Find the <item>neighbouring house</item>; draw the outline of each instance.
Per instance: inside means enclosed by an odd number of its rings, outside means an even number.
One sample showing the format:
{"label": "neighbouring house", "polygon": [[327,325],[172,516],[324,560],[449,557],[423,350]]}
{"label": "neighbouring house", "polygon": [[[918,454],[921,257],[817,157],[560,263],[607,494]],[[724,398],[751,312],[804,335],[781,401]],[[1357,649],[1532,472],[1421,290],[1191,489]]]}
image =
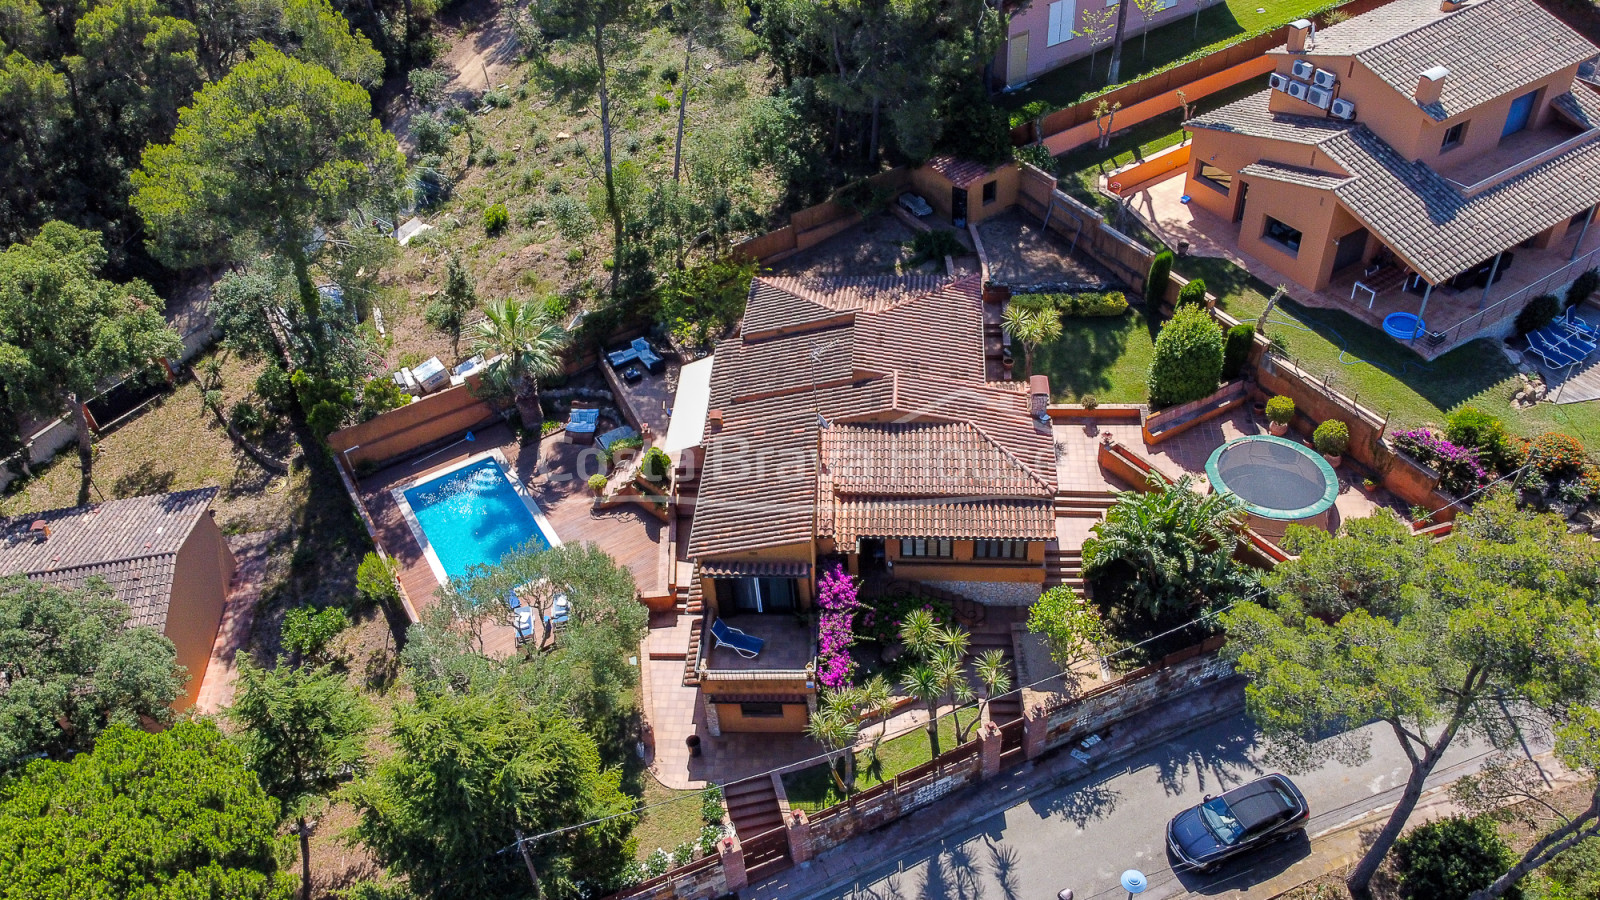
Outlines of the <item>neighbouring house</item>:
{"label": "neighbouring house", "polygon": [[[1037,598],[1045,577],[1045,542],[1054,539],[1055,451],[1048,425],[1039,421],[1049,394],[1046,378],[1035,378],[1031,387],[988,380],[995,309],[985,307],[979,275],[955,279],[928,276],[843,278],[757,277],[752,285],[741,331],[716,347],[688,554],[695,563],[705,616],[698,668],[710,731],[802,731],[815,700],[816,633],[803,614],[812,606],[818,569],[839,562],[869,583],[910,579],[979,603],[1022,606]],[[711,626],[717,619],[765,642],[754,659],[717,645]]]}
{"label": "neighbouring house", "polygon": [[1425,318],[1430,297],[1467,313],[1493,300],[1489,290],[1517,266],[1539,279],[1577,256],[1600,198],[1600,96],[1574,78],[1598,48],[1531,0],[1399,0],[1320,31],[1304,20],[1290,24],[1288,44],[1270,52],[1277,62],[1270,89],[1187,121],[1193,133],[1183,199],[1235,224],[1239,249],[1311,291],[1334,287],[1338,300],[1367,310],[1386,291],[1416,294],[1415,314]]}
{"label": "neighbouring house", "polygon": [[174,707],[180,711],[194,704],[204,678],[235,569],[235,560],[209,506],[217,493],[216,487],[116,500],[88,506],[52,510],[0,520],[0,576],[23,575],[34,581],[76,589],[97,578],[130,607],[132,627],[148,626],[161,631],[175,644],[178,663],[186,668],[189,680]]}
{"label": "neighbouring house", "polygon": [[[1004,5],[1008,23],[1006,42],[997,54],[992,70],[996,84],[1015,87],[1030,81],[1050,70],[1090,55],[1093,50],[1109,50],[1115,26],[1118,0],[1035,0],[1025,3],[1020,0],[1008,0]],[[1139,42],[1130,40],[1148,30],[1194,14],[1197,9],[1213,5],[1218,0],[1162,0],[1160,8],[1147,19],[1136,6],[1128,10],[1124,38],[1124,55]],[[1086,13],[1103,9],[1111,12],[1108,28],[1091,34],[1085,19]]]}

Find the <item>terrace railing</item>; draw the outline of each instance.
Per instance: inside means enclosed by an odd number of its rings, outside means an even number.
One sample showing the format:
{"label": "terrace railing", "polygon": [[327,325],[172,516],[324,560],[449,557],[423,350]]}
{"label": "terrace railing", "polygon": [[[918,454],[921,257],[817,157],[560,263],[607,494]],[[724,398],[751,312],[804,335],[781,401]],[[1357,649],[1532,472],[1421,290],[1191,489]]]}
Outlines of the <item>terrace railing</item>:
{"label": "terrace railing", "polygon": [[1547,274],[1542,278],[1505,297],[1443,332],[1431,333],[1424,337],[1429,343],[1446,349],[1453,348],[1497,328],[1518,315],[1529,301],[1573,280],[1581,273],[1600,264],[1600,248],[1595,248]]}

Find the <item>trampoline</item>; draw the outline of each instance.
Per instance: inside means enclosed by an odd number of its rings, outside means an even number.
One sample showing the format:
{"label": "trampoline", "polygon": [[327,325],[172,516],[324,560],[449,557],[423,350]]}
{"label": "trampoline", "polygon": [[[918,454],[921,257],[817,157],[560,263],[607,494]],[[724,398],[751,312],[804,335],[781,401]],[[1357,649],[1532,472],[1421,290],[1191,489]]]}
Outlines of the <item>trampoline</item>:
{"label": "trampoline", "polygon": [[1230,441],[1212,453],[1206,464],[1206,473],[1214,489],[1234,495],[1245,509],[1253,529],[1269,538],[1281,537],[1288,524],[1303,524],[1327,529],[1331,510],[1337,497],[1339,484],[1332,467],[1315,451],[1297,442],[1269,435],[1255,435]]}

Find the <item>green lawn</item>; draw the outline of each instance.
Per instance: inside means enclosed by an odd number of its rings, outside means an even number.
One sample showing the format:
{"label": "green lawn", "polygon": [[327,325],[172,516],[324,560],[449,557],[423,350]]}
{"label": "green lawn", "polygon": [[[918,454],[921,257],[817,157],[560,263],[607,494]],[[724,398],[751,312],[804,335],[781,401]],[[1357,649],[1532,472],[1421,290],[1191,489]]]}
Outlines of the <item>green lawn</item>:
{"label": "green lawn", "polygon": [[705,824],[701,818],[703,792],[698,790],[683,791],[667,788],[647,773],[642,776],[642,793],[639,804],[652,807],[642,814],[633,833],[638,842],[637,858],[642,860],[659,847],[671,853],[680,843],[696,840]]}
{"label": "green lawn", "polygon": [[1087,394],[1100,401],[1112,403],[1141,403],[1147,400],[1146,377],[1153,351],[1153,330],[1145,316],[1136,309],[1130,309],[1128,313],[1118,317],[1096,318],[1063,317],[1063,337],[1034,351],[1033,372],[1049,375],[1053,401],[1075,403]]}
{"label": "green lawn", "polygon": [[[1134,34],[1125,39],[1121,74],[1124,82],[1132,82],[1200,51],[1214,51],[1250,35],[1300,18],[1330,5],[1326,0],[1231,0],[1201,11],[1197,28],[1193,14],[1149,32],[1147,51],[1143,49],[1142,36]],[[1110,58],[1109,40],[1092,59],[1087,57],[1048,72],[1020,91],[999,96],[997,102],[1010,111],[1034,101],[1042,101],[1058,109],[1105,91]],[[1130,29],[1137,25],[1137,9],[1129,9]]]}
{"label": "green lawn", "polygon": [[[862,791],[889,780],[900,773],[930,761],[932,757],[925,727],[918,727],[913,731],[888,740],[879,747],[876,764],[869,765],[864,753],[857,752],[858,770],[856,789]],[[790,806],[812,812],[843,802],[845,797],[839,793],[825,763],[783,775],[783,782]],[[949,714],[940,719],[940,749],[946,752],[958,746],[954,722]],[[969,711],[964,718],[973,714]]]}
{"label": "green lawn", "polygon": [[[1449,411],[1463,404],[1475,405],[1503,418],[1510,428],[1529,437],[1553,429],[1580,437],[1586,446],[1600,448],[1600,402],[1564,405],[1542,404],[1523,412],[1510,409],[1509,400],[1517,385],[1514,367],[1503,357],[1498,340],[1478,339],[1428,363],[1378,329],[1339,311],[1304,307],[1291,300],[1278,305],[1268,323],[1267,335],[1284,342],[1295,364],[1316,375],[1330,375],[1330,384],[1372,410],[1391,417],[1390,432],[1417,425],[1442,422]],[[1223,308],[1241,320],[1254,322],[1264,309],[1272,288],[1224,259],[1189,257],[1178,260],[1176,270],[1186,277],[1202,277]]]}

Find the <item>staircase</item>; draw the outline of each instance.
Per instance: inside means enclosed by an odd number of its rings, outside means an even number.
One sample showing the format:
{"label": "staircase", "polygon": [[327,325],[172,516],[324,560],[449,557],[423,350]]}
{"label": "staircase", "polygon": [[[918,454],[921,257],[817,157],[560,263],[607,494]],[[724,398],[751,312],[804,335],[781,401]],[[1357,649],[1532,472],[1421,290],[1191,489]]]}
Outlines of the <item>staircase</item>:
{"label": "staircase", "polygon": [[1055,513],[1057,517],[1100,518],[1115,503],[1115,495],[1107,491],[1063,490],[1057,493],[1055,501]]}
{"label": "staircase", "polygon": [[741,841],[749,840],[783,826],[782,812],[770,774],[764,774],[724,786],[723,791],[725,804],[730,818]]}
{"label": "staircase", "polygon": [[1081,550],[1064,550],[1054,546],[1046,548],[1046,577],[1044,583],[1046,589],[1065,585],[1080,593],[1084,590],[1085,585],[1082,572],[1082,557]]}
{"label": "staircase", "polygon": [[699,683],[698,663],[700,658],[701,638],[704,625],[702,596],[699,577],[693,577],[688,586],[678,585],[675,594],[677,615],[681,618],[690,617],[691,621],[689,638],[684,658],[683,685],[687,687],[697,687]]}
{"label": "staircase", "polygon": [[993,630],[974,631],[971,635],[970,653],[973,659],[991,650],[1000,650],[1006,661],[1008,669],[1012,675],[1012,693],[990,702],[989,709],[992,721],[1000,725],[1022,716],[1022,703],[1018,689],[1013,642],[1008,625],[1005,631]]}

